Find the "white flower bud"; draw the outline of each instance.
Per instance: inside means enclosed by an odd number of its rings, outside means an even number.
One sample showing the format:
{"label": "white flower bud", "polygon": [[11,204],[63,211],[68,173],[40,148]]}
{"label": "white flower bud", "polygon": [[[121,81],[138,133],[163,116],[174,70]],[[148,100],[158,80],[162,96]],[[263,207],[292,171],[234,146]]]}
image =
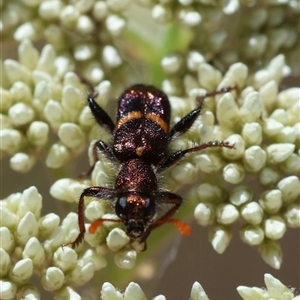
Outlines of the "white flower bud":
{"label": "white flower bud", "polygon": [[168,73],[175,73],[179,71],[179,70],[182,66],[183,61],[181,56],[173,54],[171,54],[169,55],[164,57],[161,62],[161,65],[164,71]]}
{"label": "white flower bud", "polygon": [[109,32],[110,33],[115,37],[121,34],[123,31],[126,25],[126,20],[117,15],[114,15],[110,14],[106,19],[106,27]]}
{"label": "white flower bud", "polygon": [[92,19],[89,17],[85,15],[80,15],[77,20],[76,28],[80,34],[91,34],[95,29],[95,25]]}
{"label": "white flower bud", "polygon": [[216,209],[216,214],[218,223],[220,223],[226,225],[234,223],[239,217],[239,212],[234,205],[230,204],[226,204],[222,203],[224,204],[219,204]]}
{"label": "white flower bud", "polygon": [[57,215],[53,213],[50,213],[46,215],[40,218],[39,218],[38,222],[39,228],[39,233],[44,236],[48,237],[49,236],[56,230],[59,225],[60,221],[60,217]]}
{"label": "white flower bud", "polygon": [[65,286],[61,288],[60,289],[53,292],[53,295],[55,299],[67,299],[78,300],[82,300],[82,297],[71,288],[69,287],[65,287]]}
{"label": "white flower bud", "polygon": [[85,263],[91,261],[93,262],[95,270],[99,270],[106,267],[107,266],[107,262],[105,258],[102,253],[99,252],[101,251],[97,251],[98,249],[97,247],[97,250],[95,250],[89,249],[86,251],[82,257],[82,259]]}
{"label": "white flower bud", "polygon": [[97,49],[96,49],[95,45],[86,43],[78,43],[74,48],[74,56],[77,61],[85,61],[90,59],[94,57],[96,53]]}
{"label": "white flower bud", "polygon": [[100,199],[97,201],[92,201],[87,205],[86,206],[85,210],[85,214],[88,220],[93,221],[101,218],[104,214],[103,204],[102,204]]}
{"label": "white flower bud", "polygon": [[172,12],[170,8],[163,6],[159,4],[156,4],[152,9],[152,18],[156,21],[160,23],[162,23],[170,21],[172,17]]}
{"label": "white flower bud", "polygon": [[18,288],[18,297],[21,297],[18,299],[31,300],[40,300],[41,298],[40,292],[39,292],[38,288],[34,286],[31,284],[26,284],[21,287]]}
{"label": "white flower bud", "polygon": [[279,109],[275,109],[269,117],[270,118],[275,120],[279,122],[284,125],[287,125],[288,123],[288,118],[287,111],[285,109],[281,109],[281,108]]}
{"label": "white flower bud", "polygon": [[63,247],[65,248],[59,247],[55,252],[53,256],[54,265],[60,269],[64,272],[66,272],[71,269],[72,269],[76,266],[77,262],[78,255],[77,254],[74,250],[69,247]]}
{"label": "white flower bud", "polygon": [[38,192],[37,188],[35,186],[31,186],[23,191],[20,202],[19,204],[17,213],[19,217],[23,217],[27,212],[31,212],[33,213],[35,218],[37,219],[40,217],[42,206],[42,197]]}
{"label": "white flower bud", "polygon": [[[8,253],[1,247],[0,249],[0,254],[1,258],[0,263],[0,274],[1,278],[5,278],[11,268],[12,268],[11,263],[10,257]],[[1,245],[2,247],[3,242],[1,239]]]}
{"label": "white flower bud", "polygon": [[185,9],[181,9],[178,13],[178,17],[184,25],[191,27],[195,26],[201,23],[202,19],[202,17],[200,13],[196,11],[190,11]]}
{"label": "white flower bud", "polygon": [[244,44],[245,53],[249,58],[253,58],[257,56],[261,56],[266,50],[267,45],[268,41],[268,37],[264,34],[253,33],[255,34],[251,34],[247,39],[247,42],[245,46]]}
{"label": "white flower bud", "polygon": [[26,136],[29,142],[34,145],[37,146],[43,146],[47,143],[48,139],[49,131],[49,127],[47,123],[40,121],[35,121],[31,123],[27,131]]}
{"label": "white flower bud", "polygon": [[217,203],[221,202],[226,199],[227,195],[226,196],[226,192],[216,185],[212,185],[208,183],[206,183],[199,185],[199,187],[197,189],[197,193],[201,202],[217,202]]}
{"label": "white flower bud", "polygon": [[93,277],[95,271],[93,262],[89,261],[91,262],[84,263],[81,259],[80,261],[78,261],[74,268],[68,275],[70,284],[73,285],[85,284],[87,282]]}
{"label": "white flower bud", "polygon": [[18,172],[25,173],[31,170],[35,162],[35,157],[33,156],[31,156],[25,153],[15,153],[10,159],[10,166],[13,170]]}
{"label": "white flower bud", "polygon": [[113,285],[107,282],[105,282],[102,286],[101,292],[101,296],[102,300],[122,300],[123,298],[122,294],[118,291],[117,291]]}
{"label": "white flower bud", "polygon": [[130,282],[128,286],[126,288],[124,294],[124,300],[133,300],[131,299],[140,300],[145,300],[147,299],[146,296],[141,288],[137,283],[131,282]]}
{"label": "white flower bud", "polygon": [[[11,96],[14,100],[16,102],[30,103],[32,100],[32,92],[30,87],[26,84],[22,82],[18,81],[14,83],[10,89]],[[5,99],[4,100],[5,102]]]}
{"label": "white flower bud", "polygon": [[277,99],[278,90],[278,86],[275,80],[271,80],[260,87],[259,92],[260,97],[262,102],[267,109],[271,109],[275,103]]}
{"label": "white flower bud", "polygon": [[230,192],[230,194],[229,199],[232,204],[236,206],[239,206],[247,202],[248,202],[252,201],[253,197],[253,190],[248,187],[243,185],[241,185],[234,187]]}
{"label": "white flower bud", "polygon": [[212,225],[215,220],[215,208],[213,204],[209,203],[199,203],[196,207],[194,211],[194,216],[198,223],[203,226]]}
{"label": "white flower bud", "polygon": [[9,281],[0,280],[0,293],[1,299],[6,300],[14,299],[16,297],[17,291],[17,286],[13,283]]}
{"label": "white flower bud", "polygon": [[286,225],[284,221],[281,217],[277,216],[273,216],[265,220],[264,227],[265,234],[267,238],[274,240],[277,240],[283,237],[283,236],[286,231]]}
{"label": "white flower bud", "polygon": [[0,108],[1,112],[6,113],[12,105],[13,101],[13,97],[14,98],[11,91],[6,90],[1,87],[0,88]]}
{"label": "white flower bud", "polygon": [[282,162],[285,160],[294,152],[295,146],[294,144],[286,143],[279,143],[277,144],[273,144],[269,145],[266,149],[268,156],[268,160],[271,164],[275,164],[281,162]]}
{"label": "white flower bud", "polygon": [[282,91],[278,94],[277,101],[278,106],[284,109],[287,109],[291,107],[299,101],[300,88],[298,87],[293,87]]}
{"label": "white flower bud", "polygon": [[118,228],[114,228],[114,229],[110,231],[106,239],[107,244],[109,248],[113,251],[118,251],[122,248],[127,244],[129,243],[130,239],[122,229]]}
{"label": "white flower bud", "polygon": [[239,2],[238,0],[223,0],[222,2],[223,12],[227,15],[231,15],[235,13],[239,8],[240,7]]}
{"label": "white flower bud", "polygon": [[197,71],[201,63],[205,62],[205,59],[203,55],[198,52],[194,51],[190,51],[188,54],[187,59],[187,65],[189,70],[192,71]]}
{"label": "white flower bud", "polygon": [[63,178],[58,180],[51,186],[50,191],[51,196],[59,200],[67,201],[68,202],[72,202],[77,201],[80,195],[87,186],[75,180],[67,178]]}
{"label": "white flower bud", "polygon": [[240,236],[243,242],[252,246],[259,245],[263,242],[264,238],[264,232],[261,227],[251,225],[247,225],[243,227],[242,227],[240,231]]}
{"label": "white flower bud", "polygon": [[127,250],[119,252],[114,256],[114,260],[117,266],[122,269],[132,269],[135,265],[137,253],[133,250]]}
{"label": "white flower bud", "polygon": [[229,86],[237,85],[237,86],[241,87],[245,85],[245,82],[248,76],[248,67],[244,64],[239,62],[237,63],[233,63],[229,68],[225,74],[223,79],[219,85],[218,88],[225,88]]}
{"label": "white flower bud", "polygon": [[98,1],[94,4],[93,9],[93,16],[96,21],[102,21],[107,17],[108,13],[108,6],[107,2],[102,1]]}
{"label": "white flower bud", "polygon": [[263,210],[260,205],[256,202],[251,202],[244,205],[241,210],[241,215],[245,221],[251,224],[255,225],[260,224],[263,218]]}
{"label": "white flower bud", "polygon": [[277,279],[276,278],[269,274],[265,274],[264,277],[265,284],[267,289],[270,294],[272,294],[272,298],[276,299],[280,299],[283,295],[288,299],[290,299],[297,300],[297,297],[294,297],[293,289],[288,288],[288,287],[283,284]]}
{"label": "white flower bud", "polygon": [[33,237],[37,236],[38,232],[38,225],[33,213],[29,212],[27,212],[22,218],[19,223],[17,227],[16,233],[18,242],[22,245],[25,245],[31,237]]}
{"label": "white flower bud", "polygon": [[70,157],[70,153],[66,146],[59,144],[53,144],[50,149],[47,156],[46,161],[46,163],[47,167],[55,169],[55,168],[59,168],[63,166],[68,160]]}
{"label": "white flower bud", "polygon": [[[2,221],[1,219],[1,221],[0,234],[1,248],[5,251],[9,253],[12,251],[15,244],[14,237],[7,227],[4,227]],[[2,211],[0,211],[1,218],[2,218]]]}
{"label": "white flower bud", "polygon": [[232,237],[232,236],[231,232],[229,228],[224,226],[219,225],[212,228],[211,229],[209,235],[209,239],[214,249],[217,253],[222,254],[226,249],[229,244]]}
{"label": "white flower bud", "polygon": [[285,204],[294,202],[295,201],[296,201],[300,194],[300,182],[299,177],[295,176],[290,176],[283,179],[279,182],[278,182],[277,186],[282,193],[282,199]]}
{"label": "white flower bud", "polygon": [[19,26],[15,31],[13,36],[15,40],[20,41],[21,41],[26,38],[27,39],[36,39],[39,34],[43,32],[45,27],[43,22],[39,19],[34,19],[30,22],[26,22]]}
{"label": "white flower bud", "polygon": [[240,120],[238,107],[231,93],[225,93],[219,100],[217,104],[217,111],[216,111],[218,122],[219,120],[220,125],[229,128],[236,128],[237,124],[239,124]]}
{"label": "white flower bud", "polygon": [[1,205],[0,207],[1,225],[1,226],[9,228],[14,228],[16,227],[18,222],[18,218],[12,211]]}
{"label": "white flower bud", "polygon": [[47,102],[47,103],[44,108],[43,113],[46,119],[50,124],[53,128],[54,130],[58,130],[59,126],[66,121],[65,111],[60,103],[51,99]]}
{"label": "white flower bud", "polygon": [[239,294],[244,300],[253,299],[261,299],[263,298],[265,294],[265,290],[258,288],[252,288],[244,286],[239,286],[238,285],[237,290]]}
{"label": "white flower bud", "polygon": [[242,131],[242,136],[247,146],[258,145],[260,145],[262,141],[262,129],[259,123],[258,123],[252,122],[254,123],[246,123],[243,128]]}
{"label": "white flower bud", "polygon": [[245,150],[245,144],[243,138],[238,134],[232,134],[224,141],[228,142],[230,145],[234,145],[235,149],[230,149],[223,147],[222,149],[222,153],[225,158],[232,160],[236,160],[242,158]]}
{"label": "white flower bud", "polygon": [[243,160],[244,165],[248,171],[253,172],[257,172],[261,170],[265,165],[267,160],[267,156],[266,153],[261,147],[257,146],[253,146],[245,150]]}
{"label": "white flower bud", "polygon": [[276,135],[276,141],[280,143],[294,143],[296,138],[296,131],[294,127],[286,126]]}
{"label": "white flower bud", "polygon": [[219,83],[222,77],[221,72],[209,64],[207,63],[203,63],[199,65],[197,77],[199,82],[200,86],[208,90],[213,90]]}
{"label": "white flower bud", "polygon": [[102,54],[104,64],[110,68],[115,68],[121,65],[122,64],[122,60],[119,54],[117,49],[114,47],[109,45],[105,45],[107,46],[104,46]]}
{"label": "white flower bud", "polygon": [[195,176],[196,172],[197,174],[197,169],[195,165],[191,163],[186,163],[183,165],[175,165],[171,172],[172,176],[174,179],[182,184],[188,183],[192,181]]}
{"label": "white flower bud", "polygon": [[80,112],[85,105],[85,97],[81,91],[77,88],[74,87],[70,85],[65,85],[63,89],[62,102],[62,106],[64,109],[68,114],[71,120],[75,122]]}
{"label": "white flower bud", "polygon": [[285,219],[286,222],[289,227],[295,228],[300,227],[300,206],[296,204],[291,204],[287,209],[284,215]]}
{"label": "white flower bud", "polygon": [[196,281],[193,285],[191,291],[190,297],[189,300],[209,300],[209,299],[203,288],[200,284],[200,283]]}
{"label": "white flower bud", "polygon": [[19,60],[20,64],[30,69],[31,70],[35,69],[39,56],[39,51],[34,47],[32,43],[29,39],[25,39],[23,38],[18,48],[18,52]]}
{"label": "white flower bud", "polygon": [[49,100],[51,99],[52,95],[53,87],[48,82],[44,81],[40,81],[35,84],[34,94],[33,105],[38,108],[41,113],[48,101]]}
{"label": "white flower bud", "polygon": [[203,172],[207,174],[215,173],[216,172],[220,171],[224,164],[224,162],[220,156],[221,155],[213,154],[198,154],[200,155],[195,155],[194,160],[195,165],[196,163],[196,170],[198,169]]}
{"label": "white flower bud", "polygon": [[259,244],[258,250],[263,260],[269,265],[275,269],[279,269],[281,265],[282,261],[282,251],[280,246],[278,242],[277,241],[273,241],[267,240],[266,242],[260,245]]}
{"label": "white flower bud", "polygon": [[25,141],[24,137],[20,131],[13,129],[3,129],[1,130],[0,131],[0,139],[1,141],[0,146],[0,150],[7,153],[12,154],[16,152],[21,149],[25,142]]}
{"label": "white flower bud", "polygon": [[55,66],[56,74],[59,78],[63,78],[66,73],[73,70],[75,68],[74,64],[73,59],[72,59],[68,57],[60,56],[55,58]]}
{"label": "white flower bud", "polygon": [[33,274],[33,264],[31,260],[32,259],[26,258],[18,261],[12,269],[10,270],[9,279],[14,282],[21,285],[25,283],[30,279]]}
{"label": "white flower bud", "polygon": [[268,191],[266,191],[262,194],[259,200],[259,202],[261,206],[264,210],[265,211],[271,214],[278,212],[282,205],[282,194],[280,190],[276,189]]}
{"label": "white flower bud", "polygon": [[[62,235],[62,240],[60,244],[67,242],[65,241],[69,241],[73,242],[75,240],[79,233],[78,222],[78,215],[75,213],[69,213],[66,217],[62,222],[62,226],[57,228],[56,232],[59,233],[64,233],[63,237]],[[55,241],[55,243],[59,244]],[[56,247],[55,252],[57,249]],[[54,244],[54,242],[51,243]]]}
{"label": "white flower bud", "polygon": [[263,131],[265,135],[271,137],[277,134],[283,129],[284,125],[277,121],[273,119],[265,119],[263,122]]}
{"label": "white flower bud", "polygon": [[174,77],[167,79],[163,80],[162,85],[162,90],[167,94],[170,96],[180,94],[182,91],[181,78],[179,81],[179,78],[174,76]]}
{"label": "white flower bud", "polygon": [[65,276],[64,274],[59,268],[55,267],[49,267],[48,269],[47,267],[45,274],[41,277],[42,284],[45,290],[52,291],[54,291],[60,289],[63,285],[65,280]]}
{"label": "white flower bud", "polygon": [[77,151],[81,150],[85,145],[85,136],[83,132],[79,126],[73,123],[64,123],[59,127],[58,134],[58,135],[61,140],[66,146],[72,150]]}
{"label": "white flower bud", "polygon": [[261,118],[262,114],[262,104],[258,92],[254,91],[248,94],[247,94],[241,107],[240,110],[241,117],[245,123],[248,122],[248,123],[257,121]]}
{"label": "white flower bud", "polygon": [[166,297],[163,295],[159,295],[153,298],[151,299],[154,300],[166,300]]}
{"label": "white flower bud", "polygon": [[259,179],[261,184],[268,186],[272,186],[277,183],[280,177],[278,173],[274,170],[271,168],[267,167],[263,169],[259,175]]}
{"label": "white flower bud", "polygon": [[45,45],[42,51],[36,67],[36,70],[39,70],[52,75],[55,74],[56,68],[55,69],[55,64],[56,54],[54,49],[52,45],[46,44],[48,45]]}
{"label": "white flower bud", "polygon": [[99,62],[95,61],[93,61],[91,62],[86,64],[84,69],[83,71],[83,75],[90,81],[94,83],[97,83],[103,80],[104,78],[104,72],[102,69],[102,67]]}
{"label": "white flower bud", "polygon": [[37,238],[35,237],[31,237],[26,244],[22,253],[22,257],[31,259],[32,262],[35,267],[41,266],[44,262],[45,258],[45,254],[44,249]]}
{"label": "white flower bud", "polygon": [[59,18],[60,12],[62,8],[62,4],[61,1],[57,0],[53,0],[55,1],[45,1],[40,4],[39,9],[39,13],[40,17],[44,19],[44,20],[51,21],[57,20]]}
{"label": "white flower bud", "polygon": [[19,102],[15,104],[9,109],[8,114],[11,119],[13,124],[16,126],[22,126],[32,122],[35,116],[34,110],[28,105]]}
{"label": "white flower bud", "polygon": [[242,165],[235,163],[230,163],[225,166],[223,170],[223,177],[225,181],[230,183],[233,184],[237,184],[241,182],[244,178],[245,174],[245,171]]}
{"label": "white flower bud", "polygon": [[280,168],[285,172],[289,174],[293,174],[296,173],[296,174],[300,172],[300,156],[294,153],[292,153],[284,162],[280,163]]}
{"label": "white flower bud", "polygon": [[60,15],[60,22],[67,27],[71,27],[75,26],[76,23],[78,18],[79,18],[80,14],[78,10],[75,6],[71,5],[67,5],[61,10]]}

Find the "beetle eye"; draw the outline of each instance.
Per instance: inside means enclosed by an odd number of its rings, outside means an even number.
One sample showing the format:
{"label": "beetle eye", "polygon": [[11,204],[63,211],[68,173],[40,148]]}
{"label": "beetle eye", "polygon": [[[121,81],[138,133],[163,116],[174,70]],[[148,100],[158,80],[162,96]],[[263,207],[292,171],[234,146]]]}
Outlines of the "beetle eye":
{"label": "beetle eye", "polygon": [[128,214],[127,209],[127,198],[123,196],[124,197],[120,197],[117,201],[115,207],[116,214],[122,219],[124,219],[127,214]]}

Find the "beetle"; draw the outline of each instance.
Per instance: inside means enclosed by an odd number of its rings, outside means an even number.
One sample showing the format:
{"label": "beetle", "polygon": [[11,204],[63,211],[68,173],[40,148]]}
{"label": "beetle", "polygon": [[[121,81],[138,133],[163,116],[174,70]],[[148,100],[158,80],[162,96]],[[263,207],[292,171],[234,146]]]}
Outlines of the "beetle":
{"label": "beetle", "polygon": [[[171,109],[169,100],[166,94],[153,86],[149,86],[141,84],[134,85],[126,89],[118,99],[116,122],[114,123],[108,114],[94,101],[98,94],[89,82],[81,78],[82,82],[89,86],[90,91],[87,98],[87,102],[94,117],[99,126],[104,127],[113,137],[112,147],[108,146],[104,141],[100,140],[93,145],[93,153],[94,163],[87,173],[91,173],[98,158],[98,152],[102,153],[113,165],[118,166],[118,171],[113,188],[97,186],[84,189],[78,203],[78,222],[80,233],[74,241],[63,245],[71,245],[73,248],[82,242],[85,234],[84,215],[84,197],[95,197],[110,202],[119,219],[108,219],[102,218],[93,222],[89,228],[89,233],[94,233],[99,226],[105,221],[120,222],[124,224],[126,234],[132,239],[144,243],[145,249],[148,236],[154,229],[165,223],[171,223],[178,227],[182,234],[190,234],[190,227],[180,220],[170,219],[182,204],[182,197],[174,193],[161,189],[157,177],[160,173],[172,166],[189,153],[198,152],[211,147],[225,147],[233,150],[234,146],[224,141],[213,141],[183,150],[179,150],[169,154],[168,147],[170,142],[189,130],[200,114],[205,98],[231,91],[237,87],[225,88],[211,92],[197,98],[198,106],[190,112],[170,129],[170,123]],[[157,212],[164,205],[171,206],[160,215]]]}

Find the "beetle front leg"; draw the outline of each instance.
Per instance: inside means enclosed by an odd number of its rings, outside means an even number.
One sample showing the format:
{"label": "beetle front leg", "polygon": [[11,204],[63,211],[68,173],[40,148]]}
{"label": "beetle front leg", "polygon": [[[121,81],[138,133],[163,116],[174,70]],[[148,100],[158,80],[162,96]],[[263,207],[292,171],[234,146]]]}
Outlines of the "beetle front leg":
{"label": "beetle front leg", "polygon": [[95,197],[101,199],[109,200],[114,198],[115,196],[115,191],[112,189],[101,187],[89,187],[91,188],[86,188],[82,193],[79,200],[78,205],[77,214],[78,212],[78,221],[79,231],[80,231],[77,237],[73,242],[69,242],[62,245],[64,247],[70,245],[73,249],[82,242],[83,239],[86,231],[85,232],[84,215],[84,197]]}

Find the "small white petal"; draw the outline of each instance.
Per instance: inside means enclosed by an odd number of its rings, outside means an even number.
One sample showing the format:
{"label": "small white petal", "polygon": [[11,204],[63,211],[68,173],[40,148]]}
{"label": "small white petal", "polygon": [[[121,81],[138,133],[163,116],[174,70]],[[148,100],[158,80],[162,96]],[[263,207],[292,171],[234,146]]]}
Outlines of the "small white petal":
{"label": "small white petal", "polygon": [[53,291],[57,290],[62,287],[64,283],[65,277],[64,273],[58,268],[56,267],[50,267],[46,269],[46,271],[41,280],[44,288],[49,291]]}
{"label": "small white petal", "polygon": [[217,221],[222,224],[226,225],[234,223],[239,217],[239,212],[234,205],[230,204],[221,204],[217,206],[216,211]]}
{"label": "small white petal", "polygon": [[32,122],[35,116],[34,110],[28,105],[19,102],[19,103],[14,104],[9,110],[8,113],[11,119],[13,124],[16,126],[22,126]]}
{"label": "small white petal", "polygon": [[43,264],[45,259],[45,256],[44,249],[37,238],[35,237],[31,237],[26,244],[22,253],[22,257],[25,258],[29,258],[31,259],[34,266],[37,267]]}
{"label": "small white petal", "polygon": [[9,276],[10,280],[20,285],[25,283],[30,279],[33,274],[33,264],[31,260],[32,259],[27,258],[19,260],[11,270]]}
{"label": "small white petal", "polygon": [[32,156],[27,155],[29,154],[23,153],[17,153],[13,155],[10,160],[10,166],[13,170],[18,172],[25,173],[32,169],[33,166],[35,162],[35,158]]}
{"label": "small white petal", "polygon": [[266,191],[262,194],[259,200],[259,202],[263,209],[267,212],[272,214],[278,212],[282,205],[282,193],[280,190],[276,189],[273,190],[267,191]]}
{"label": "small white petal", "polygon": [[210,236],[209,238],[212,245],[214,249],[217,253],[222,254],[226,249],[229,244],[232,237],[232,235],[230,229],[224,226],[214,226],[210,231]]}
{"label": "small white petal", "polygon": [[286,143],[276,143],[278,144],[273,144],[269,145],[266,149],[268,156],[268,160],[271,164],[275,164],[283,161],[286,159],[294,152],[295,146],[294,144]]}
{"label": "small white petal", "polygon": [[240,183],[244,179],[245,173],[245,171],[242,165],[240,164],[234,163],[230,163],[225,166],[223,170],[223,177],[225,181],[230,183],[232,184],[236,184]]}
{"label": "small white petal", "polygon": [[286,225],[284,221],[281,217],[277,216],[273,216],[265,220],[264,228],[266,237],[270,239],[276,240],[282,238],[286,231]]}
{"label": "small white petal", "polygon": [[60,217],[57,215],[53,213],[50,213],[42,217],[38,220],[39,228],[39,233],[47,237],[51,235],[58,227],[60,222]]}
{"label": "small white petal", "polygon": [[133,250],[124,250],[126,251],[119,252],[115,255],[114,260],[117,266],[122,269],[132,269],[135,265],[137,253]]}
{"label": "small white petal", "polygon": [[29,142],[37,146],[42,146],[46,144],[48,140],[49,131],[49,127],[47,123],[40,121],[35,121],[31,123],[27,131],[26,135]]}
{"label": "small white petal", "polygon": [[54,264],[64,272],[66,272],[74,268],[75,268],[77,261],[78,256],[76,252],[72,249],[69,247],[64,247],[62,250],[62,246],[55,251],[55,252],[53,256],[53,260]]}
{"label": "small white petal", "polygon": [[245,122],[253,122],[257,121],[261,118],[262,114],[262,104],[258,92],[254,91],[255,92],[250,93],[246,96],[242,105],[240,109],[240,113],[242,118]]}
{"label": "small white petal", "polygon": [[217,118],[221,126],[232,128],[236,128],[237,124],[241,123],[240,122],[240,119],[238,107],[231,93],[225,93],[219,100],[217,104]]}
{"label": "small white petal", "polygon": [[245,150],[243,159],[244,165],[248,171],[253,172],[257,172],[261,170],[265,165],[267,160],[267,155],[266,153],[261,147],[257,146],[253,146]]}
{"label": "small white petal", "polygon": [[35,186],[31,186],[23,191],[20,203],[18,209],[18,216],[20,217],[24,216],[27,212],[32,212],[37,220],[40,216],[42,207],[42,197],[38,192],[37,188]]}
{"label": "small white petal", "polygon": [[276,269],[279,269],[281,265],[282,261],[282,251],[280,246],[277,241],[271,241],[269,240],[263,244],[259,245],[258,250],[263,260],[272,267]]}
{"label": "small white petal", "polygon": [[200,283],[196,281],[193,285],[192,288],[189,300],[209,300],[209,299],[203,288]]}
{"label": "small white petal", "polygon": [[282,193],[282,199],[284,203],[291,203],[295,201],[296,201],[300,194],[300,182],[299,177],[295,176],[290,176],[283,179],[279,182],[278,182],[277,186]]}
{"label": "small white petal", "polygon": [[20,221],[18,225],[16,235],[17,233],[17,238],[18,242],[22,245],[25,245],[31,237],[33,237],[37,236],[38,232],[38,225],[33,213],[29,212],[28,211]]}
{"label": "small white petal", "polygon": [[247,146],[258,145],[260,145],[262,141],[262,129],[259,123],[254,122],[252,123],[246,123],[243,128],[242,131],[242,135],[245,142]]}
{"label": "small white petal", "polygon": [[263,211],[261,207],[258,203],[255,202],[251,202],[244,205],[241,210],[241,215],[244,219],[247,222],[254,225],[260,224],[263,218]]}
{"label": "small white petal", "polygon": [[83,148],[85,145],[85,136],[83,132],[79,126],[73,123],[64,123],[59,127],[58,134],[58,135],[62,142],[69,148],[73,150],[77,150]]}
{"label": "small white petal", "polygon": [[132,300],[130,299],[139,300],[147,300],[146,296],[143,291],[139,285],[131,281],[125,290],[124,295],[124,299],[127,300]]}
{"label": "small white petal", "polygon": [[101,296],[102,300],[122,300],[123,298],[123,297],[120,292],[117,291],[113,285],[107,282],[105,282],[102,286],[101,292]]}
{"label": "small white petal", "polygon": [[106,239],[107,244],[109,248],[113,251],[118,251],[126,245],[130,240],[130,239],[122,229],[118,228],[114,228],[114,229],[110,231]]}
{"label": "small white petal", "polygon": [[230,196],[229,198],[230,202],[236,206],[239,206],[247,202],[248,202],[252,201],[254,193],[253,194],[253,190],[248,187],[243,185],[241,185],[234,187],[230,192]]}
{"label": "small white petal", "polygon": [[53,144],[49,151],[46,159],[46,163],[47,167],[55,169],[55,168],[59,168],[63,166],[68,160],[70,157],[70,153],[66,146],[59,144]]}
{"label": "small white petal", "polygon": [[113,36],[117,36],[121,34],[124,29],[126,25],[126,23],[125,19],[121,18],[120,16],[111,14],[106,19],[106,25],[107,29]]}
{"label": "small white petal", "polygon": [[40,55],[40,57],[37,64],[36,69],[47,73],[52,75],[55,74],[56,69],[55,66],[56,53],[52,45],[46,44],[48,45],[45,45]]}
{"label": "small white petal", "polygon": [[215,208],[213,204],[209,203],[199,203],[196,207],[194,211],[194,216],[198,223],[203,226],[212,225],[215,220]]}
{"label": "small white petal", "polygon": [[252,246],[261,244],[263,241],[265,236],[264,233],[263,229],[258,226],[248,225],[247,225],[240,229],[240,236],[242,240],[242,241]]}

